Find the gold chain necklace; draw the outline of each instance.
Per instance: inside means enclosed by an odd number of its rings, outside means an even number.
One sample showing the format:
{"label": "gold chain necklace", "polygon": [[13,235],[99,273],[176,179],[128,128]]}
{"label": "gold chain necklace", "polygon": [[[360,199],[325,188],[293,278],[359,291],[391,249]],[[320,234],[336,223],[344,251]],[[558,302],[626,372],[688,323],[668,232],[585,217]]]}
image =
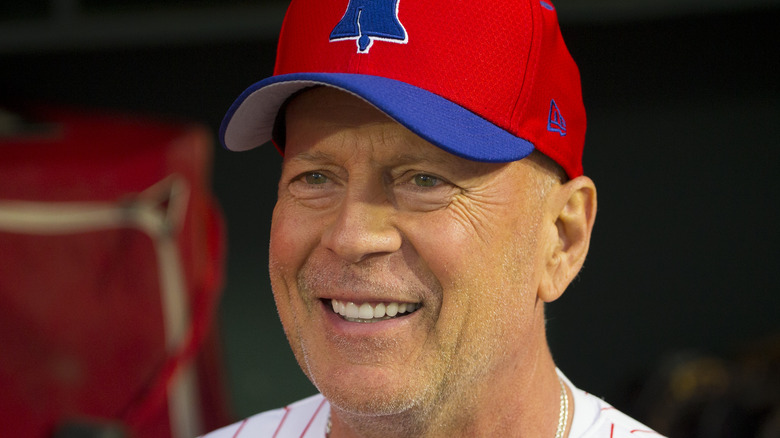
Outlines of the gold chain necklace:
{"label": "gold chain necklace", "polygon": [[[568,421],[569,402],[565,384],[561,378],[559,378],[559,383],[561,388],[560,407],[557,431],[555,437],[556,438],[563,438]],[[331,416],[329,412],[326,427],[325,438],[330,438],[330,436],[332,425]]]}
{"label": "gold chain necklace", "polygon": [[559,381],[561,388],[561,400],[559,416],[558,426],[555,438],[563,438],[566,428],[568,421],[568,397],[565,385],[562,379],[559,376]]}

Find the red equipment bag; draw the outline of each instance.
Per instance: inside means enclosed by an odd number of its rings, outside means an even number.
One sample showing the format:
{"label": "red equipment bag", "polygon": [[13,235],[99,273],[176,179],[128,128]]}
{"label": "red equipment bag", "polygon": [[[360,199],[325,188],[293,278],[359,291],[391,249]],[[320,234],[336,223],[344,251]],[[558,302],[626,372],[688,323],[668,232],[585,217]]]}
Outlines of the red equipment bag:
{"label": "red equipment bag", "polygon": [[189,438],[229,422],[217,341],[212,323],[223,279],[224,239],[223,222],[210,188],[212,137],[202,126],[123,116],[39,108],[31,113],[36,120],[9,117],[12,133],[0,131],[0,436],[33,437],[64,436],[80,427],[112,427],[131,437]]}

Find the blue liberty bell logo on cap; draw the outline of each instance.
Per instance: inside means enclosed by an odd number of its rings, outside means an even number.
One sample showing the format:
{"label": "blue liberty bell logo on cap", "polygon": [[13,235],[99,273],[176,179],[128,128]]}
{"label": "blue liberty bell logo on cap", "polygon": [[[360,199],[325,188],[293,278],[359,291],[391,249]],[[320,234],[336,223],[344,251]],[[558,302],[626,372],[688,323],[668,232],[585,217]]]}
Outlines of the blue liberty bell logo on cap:
{"label": "blue liberty bell logo on cap", "polygon": [[345,14],[330,34],[330,41],[338,41],[356,39],[359,53],[368,53],[375,40],[404,44],[407,42],[407,33],[398,18],[398,5],[401,0],[350,0]]}

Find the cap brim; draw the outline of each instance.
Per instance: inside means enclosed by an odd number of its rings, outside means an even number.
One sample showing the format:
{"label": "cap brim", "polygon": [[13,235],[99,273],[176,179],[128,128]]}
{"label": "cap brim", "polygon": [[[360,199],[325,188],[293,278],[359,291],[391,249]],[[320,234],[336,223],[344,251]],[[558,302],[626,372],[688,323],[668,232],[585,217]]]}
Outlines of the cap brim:
{"label": "cap brim", "polygon": [[270,141],[277,113],[288,98],[301,89],[317,85],[330,86],[353,94],[365,100],[393,119],[424,139],[446,151],[470,160],[488,162],[507,162],[519,160],[529,155],[534,149],[533,144],[495,125],[466,109],[442,97],[406,83],[378,76],[344,73],[298,73],[270,77],[251,86],[240,95],[227,112],[220,129],[220,140],[227,149],[237,151],[248,150]]}

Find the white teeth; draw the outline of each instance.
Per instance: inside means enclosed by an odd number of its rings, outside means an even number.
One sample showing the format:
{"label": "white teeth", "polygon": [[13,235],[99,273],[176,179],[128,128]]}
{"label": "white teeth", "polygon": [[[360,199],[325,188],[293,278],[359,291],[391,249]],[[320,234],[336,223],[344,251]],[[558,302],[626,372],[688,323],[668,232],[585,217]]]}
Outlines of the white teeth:
{"label": "white teeth", "polygon": [[400,314],[408,313],[412,313],[421,306],[417,303],[399,303],[395,302],[387,303],[378,303],[375,307],[367,303],[363,303],[359,306],[353,302],[342,302],[334,299],[330,301],[334,312],[340,315],[349,321],[354,322],[374,322],[388,319]]}
{"label": "white teeth", "polygon": [[342,315],[350,318],[358,318],[359,316],[359,308],[352,302],[348,302],[345,307],[346,307],[345,313]]}
{"label": "white teeth", "polygon": [[386,312],[387,316],[394,317],[398,312],[398,303],[389,303],[386,307]]}
{"label": "white teeth", "polygon": [[376,318],[381,318],[385,316],[386,312],[386,307],[384,303],[380,303],[374,308],[374,312],[373,317]]}
{"label": "white teeth", "polygon": [[367,303],[365,303],[360,306],[359,311],[359,318],[362,319],[372,319],[374,316],[374,309]]}

